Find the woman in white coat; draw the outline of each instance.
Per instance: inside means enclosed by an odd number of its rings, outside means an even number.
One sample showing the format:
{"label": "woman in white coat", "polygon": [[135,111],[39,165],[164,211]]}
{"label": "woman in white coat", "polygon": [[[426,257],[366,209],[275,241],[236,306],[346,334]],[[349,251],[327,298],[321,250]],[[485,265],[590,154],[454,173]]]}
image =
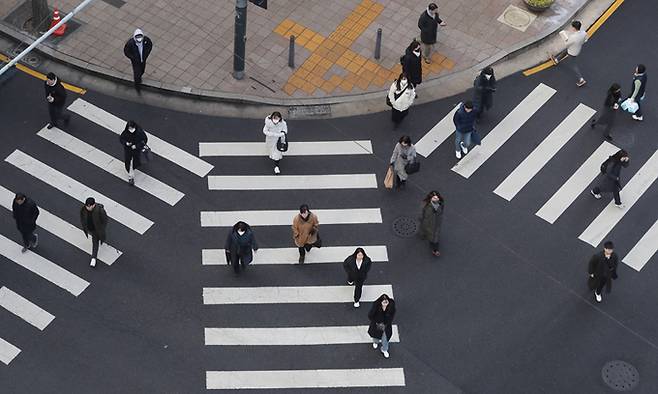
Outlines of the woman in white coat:
{"label": "woman in white coat", "polygon": [[266,117],[263,132],[266,137],[265,141],[266,149],[270,159],[273,160],[275,165],[274,170],[275,175],[280,173],[279,163],[283,156],[283,152],[279,151],[277,147],[277,141],[282,137],[287,140],[287,123],[284,121],[280,112],[273,112],[270,116]]}
{"label": "woman in white coat", "polygon": [[413,84],[409,83],[406,74],[402,73],[398,78],[391,86],[388,93],[388,99],[392,108],[392,120],[397,127],[399,124],[408,113],[408,109],[412,105],[415,98],[415,90]]}

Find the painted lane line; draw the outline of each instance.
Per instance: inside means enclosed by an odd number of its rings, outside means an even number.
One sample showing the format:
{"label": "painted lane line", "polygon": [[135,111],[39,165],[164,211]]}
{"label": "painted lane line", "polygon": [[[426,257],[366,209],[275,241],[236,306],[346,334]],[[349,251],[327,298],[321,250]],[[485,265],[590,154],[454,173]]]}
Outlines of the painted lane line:
{"label": "painted lane line", "polygon": [[[299,253],[297,248],[260,248],[254,256],[254,261],[250,264],[263,265],[298,264]],[[313,250],[313,253],[307,253],[304,264],[329,263],[342,263],[347,256],[352,255],[358,246],[338,246],[334,247],[324,246],[322,248]],[[202,249],[202,265],[225,265],[226,262],[224,249]],[[375,246],[362,246],[368,256],[375,262],[388,262],[387,246],[383,245],[377,245]]]}
{"label": "painted lane line", "polygon": [[593,116],[596,111],[583,104],[579,104],[530,154],[522,161],[493,192],[510,202],[527,184],[584,125]]}
{"label": "painted lane line", "polygon": [[66,175],[19,150],[15,151],[4,160],[36,178],[65,193],[83,203],[89,197],[94,197],[96,201],[104,205],[108,215],[122,224],[136,232],[142,234],[148,230],[154,223],[150,220],[96,191],[86,186]]}
{"label": "painted lane line", "polygon": [[[232,227],[237,221],[243,221],[253,226],[278,225],[285,225],[290,226],[294,217],[300,212],[296,210],[252,210],[250,211],[202,211],[200,215],[201,223],[201,227]],[[380,208],[363,208],[361,209],[314,209],[313,212],[317,214],[321,225],[326,224],[352,224],[375,223],[382,223],[382,218]]]}
{"label": "painted lane line", "polygon": [[414,145],[418,154],[424,157],[427,157],[455,132],[455,127],[453,121],[454,114],[462,103],[459,103],[441,120],[426,134]]}
{"label": "painted lane line", "polygon": [[[354,287],[350,286],[303,286],[299,287],[239,287],[203,288],[204,305],[252,304],[305,303],[349,303],[353,302]],[[361,302],[372,302],[384,293],[393,298],[392,285],[364,285]]]}
{"label": "painted lane line", "polygon": [[[329,155],[365,155],[373,153],[372,145],[370,140],[355,140],[353,141],[320,141],[298,142],[290,142],[288,151],[284,154],[287,156],[306,156]],[[203,157],[220,156],[267,156],[269,153],[264,142],[201,142],[199,145],[199,156]]]}
{"label": "painted lane line", "polygon": [[622,260],[623,262],[639,272],[658,251],[658,219]]}
{"label": "painted lane line", "polygon": [[620,209],[614,206],[614,201],[611,201],[604,209],[584,231],[579,237],[582,241],[586,242],[595,247],[599,244],[649,188],[658,177],[658,151],[656,151],[623,188],[620,193],[621,200],[625,205],[625,209]]}
{"label": "painted lane line", "polygon": [[[147,132],[148,140],[148,144],[154,153],[201,177],[206,175],[213,169],[212,165],[185,151],[172,144],[165,141],[154,135]],[[78,97],[67,109],[119,135],[121,134],[126,125],[126,121]]]}
{"label": "painted lane line", "polygon": [[356,387],[379,387],[406,386],[403,368],[376,368],[374,369],[288,370],[232,371],[206,371],[206,389],[226,390],[231,389],[276,389],[299,388],[333,388]]}
{"label": "painted lane line", "polygon": [[462,176],[468,178],[482,165],[510,138],[529,120],[532,115],[540,109],[556,92],[555,90],[541,83],[527,96],[497,125],[483,138],[481,145],[472,147],[471,151],[451,169]]}
{"label": "painted lane line", "polygon": [[[291,327],[269,328],[204,328],[205,345],[232,346],[281,346],[304,345],[324,345],[347,344],[372,343],[372,339],[368,334],[369,325],[361,326],[340,326],[318,327]],[[391,342],[399,342],[398,327],[394,324]]]}
{"label": "painted lane line", "polygon": [[9,365],[10,363],[21,351],[19,348],[8,342],[2,338],[0,338],[0,359],[5,365]]}
{"label": "painted lane line", "polygon": [[0,254],[13,261],[19,265],[76,296],[80,295],[89,285],[88,282],[75,275],[46,259],[31,251],[25,253],[21,253],[22,246],[1,235],[0,236]]}
{"label": "painted lane line", "polygon": [[[37,225],[47,231],[90,255],[92,254],[92,248],[91,241],[87,239],[81,229],[72,225],[64,220],[54,215],[39,205],[39,216],[37,220]],[[106,243],[99,246],[98,255],[98,259],[111,266],[123,253]],[[12,202],[16,194],[0,185],[0,204],[10,211],[12,210]]]}
{"label": "painted lane line", "polygon": [[20,295],[3,286],[0,290],[0,306],[29,323],[35,327],[42,331],[54,320],[55,316],[54,316]]}
{"label": "painted lane line", "polygon": [[337,174],[333,175],[266,175],[244,176],[208,176],[208,186],[210,190],[309,190],[332,189],[356,189],[377,188],[377,180],[375,174]]}
{"label": "painted lane line", "polygon": [[[55,127],[48,129],[45,127],[37,133],[37,135],[72,153],[90,163],[125,181],[127,180],[127,173],[125,169],[123,161],[119,160],[100,150]],[[138,170],[135,170],[135,186],[140,189],[173,206],[184,197],[183,193],[152,177]]]}
{"label": "painted lane line", "polygon": [[619,148],[609,143],[604,141],[558,190],[535,214],[550,223],[553,224],[582,193],[600,173],[600,165],[610,156],[617,152]]}

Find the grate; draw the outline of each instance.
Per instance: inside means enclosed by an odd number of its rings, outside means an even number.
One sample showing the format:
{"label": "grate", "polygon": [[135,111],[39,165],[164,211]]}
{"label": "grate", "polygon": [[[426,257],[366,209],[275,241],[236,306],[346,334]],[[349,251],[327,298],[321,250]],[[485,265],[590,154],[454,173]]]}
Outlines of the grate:
{"label": "grate", "polygon": [[419,224],[417,220],[411,217],[406,216],[402,216],[394,219],[392,226],[394,234],[400,237],[404,238],[408,238],[414,236],[418,232],[419,228]]}
{"label": "grate", "polygon": [[308,106],[292,106],[288,108],[288,118],[298,118],[307,117],[324,116],[331,115],[331,105],[310,105]]}
{"label": "grate", "polygon": [[634,366],[624,361],[618,360],[614,360],[606,363],[602,369],[602,379],[612,389],[620,392],[633,390],[639,383],[639,373]]}

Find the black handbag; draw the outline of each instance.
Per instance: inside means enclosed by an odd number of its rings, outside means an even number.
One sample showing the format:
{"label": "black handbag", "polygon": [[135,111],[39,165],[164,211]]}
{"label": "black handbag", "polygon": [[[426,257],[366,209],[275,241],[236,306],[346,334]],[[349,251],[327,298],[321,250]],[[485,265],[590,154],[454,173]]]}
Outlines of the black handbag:
{"label": "black handbag", "polygon": [[142,149],[142,154],[145,160],[147,161],[151,161],[151,149],[146,143]]}
{"label": "black handbag", "polygon": [[289,144],[288,143],[287,139],[287,135],[285,132],[284,135],[277,140],[276,147],[278,151],[282,152],[286,152],[288,149]]}
{"label": "black handbag", "polygon": [[420,169],[420,163],[417,159],[413,159],[415,160],[411,161],[405,165],[405,172],[408,174],[412,174],[418,172]]}

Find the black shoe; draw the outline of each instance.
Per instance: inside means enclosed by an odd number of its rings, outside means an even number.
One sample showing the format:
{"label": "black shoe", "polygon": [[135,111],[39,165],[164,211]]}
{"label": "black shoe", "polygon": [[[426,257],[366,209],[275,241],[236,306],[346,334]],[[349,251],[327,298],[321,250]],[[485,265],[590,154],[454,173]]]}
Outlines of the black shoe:
{"label": "black shoe", "polygon": [[613,140],[612,136],[608,135],[606,135],[605,138],[606,140],[611,141]]}
{"label": "black shoe", "polygon": [[46,128],[50,130],[51,129],[55,126],[51,123],[48,123],[46,126]]}
{"label": "black shoe", "polygon": [[590,127],[593,128],[595,128],[596,124],[596,120],[594,119],[593,118],[590,124]]}

